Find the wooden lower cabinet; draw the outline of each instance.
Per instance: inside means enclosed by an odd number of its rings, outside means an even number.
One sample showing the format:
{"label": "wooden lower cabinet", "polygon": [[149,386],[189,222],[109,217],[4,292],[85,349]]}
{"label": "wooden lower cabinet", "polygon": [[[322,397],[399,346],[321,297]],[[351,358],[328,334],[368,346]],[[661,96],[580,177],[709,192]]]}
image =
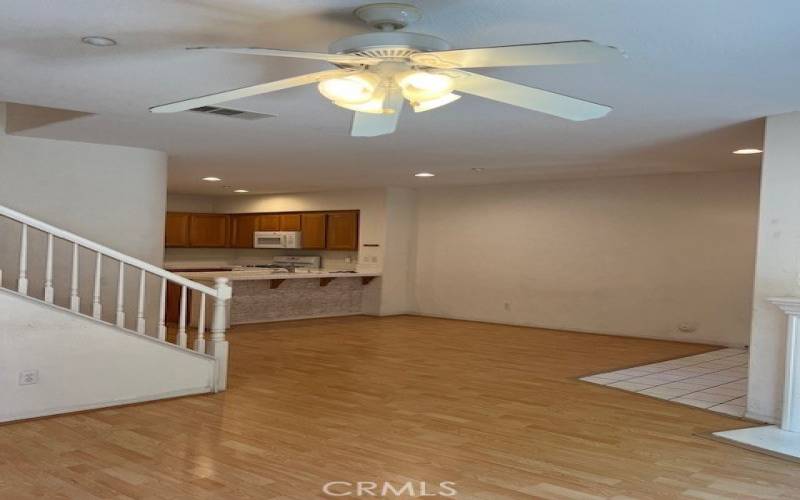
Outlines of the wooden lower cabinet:
{"label": "wooden lower cabinet", "polygon": [[358,212],[335,212],[327,214],[326,243],[326,249],[333,250],[356,250],[358,247]]}
{"label": "wooden lower cabinet", "polygon": [[323,213],[307,213],[301,215],[302,223],[302,244],[304,249],[326,249],[326,224],[327,214]]}
{"label": "wooden lower cabinet", "polygon": [[[167,286],[165,304],[165,324],[172,324],[176,325],[179,323],[180,313],[180,304],[181,286],[172,282],[167,281]],[[187,317],[186,324],[190,324],[191,299],[191,295],[187,289]]]}

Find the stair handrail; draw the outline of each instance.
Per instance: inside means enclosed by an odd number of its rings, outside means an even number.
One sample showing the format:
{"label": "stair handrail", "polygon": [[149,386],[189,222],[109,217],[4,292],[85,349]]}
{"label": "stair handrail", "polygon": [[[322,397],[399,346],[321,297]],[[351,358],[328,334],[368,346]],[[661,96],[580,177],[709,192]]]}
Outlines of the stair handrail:
{"label": "stair handrail", "polygon": [[134,267],[138,268],[176,283],[209,295],[216,297],[218,292],[213,288],[194,281],[141,260],[127,255],[98,243],[87,239],[65,230],[58,228],[0,204],[0,214],[59,238],[75,243],[81,246]]}
{"label": "stair handrail", "polygon": [[[197,327],[197,337],[192,350],[212,356],[216,361],[215,391],[225,390],[227,381],[228,343],[226,338],[227,320],[226,303],[232,292],[228,278],[218,277],[214,279],[214,287],[207,286],[72,233],[0,204],[0,215],[19,222],[22,226],[20,245],[20,262],[17,292],[28,297],[27,256],[28,228],[32,227],[47,234],[46,270],[44,288],[44,302],[54,304],[53,269],[54,237],[73,243],[72,270],[69,310],[77,314],[83,315],[80,311],[80,298],[78,294],[78,262],[79,246],[96,253],[94,292],[91,318],[102,322],[102,306],[100,298],[102,256],[119,261],[115,326],[127,330],[124,307],[124,270],[126,265],[140,270],[137,319],[135,333],[146,335],[145,305],[145,285],[147,272],[161,278],[161,289],[157,336],[159,340],[166,341],[165,304],[167,281],[181,286],[180,303],[180,314],[176,344],[187,350],[187,298],[191,289],[200,293],[200,309]],[[208,343],[204,336],[205,330],[206,295],[213,297]],[[2,269],[0,269],[0,285],[2,282]]]}

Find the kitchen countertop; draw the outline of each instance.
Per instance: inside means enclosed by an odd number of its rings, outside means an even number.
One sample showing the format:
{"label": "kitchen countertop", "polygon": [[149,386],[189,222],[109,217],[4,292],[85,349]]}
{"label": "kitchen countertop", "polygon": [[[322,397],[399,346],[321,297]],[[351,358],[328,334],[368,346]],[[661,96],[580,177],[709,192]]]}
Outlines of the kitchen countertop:
{"label": "kitchen countertop", "polygon": [[186,278],[198,281],[212,280],[217,277],[223,277],[228,278],[232,281],[259,280],[309,279],[332,278],[341,278],[374,277],[381,276],[381,271],[334,272],[321,270],[321,271],[308,272],[303,270],[298,270],[294,273],[282,272],[276,272],[266,269],[248,269],[237,271],[206,271],[184,272],[178,272],[176,273]]}

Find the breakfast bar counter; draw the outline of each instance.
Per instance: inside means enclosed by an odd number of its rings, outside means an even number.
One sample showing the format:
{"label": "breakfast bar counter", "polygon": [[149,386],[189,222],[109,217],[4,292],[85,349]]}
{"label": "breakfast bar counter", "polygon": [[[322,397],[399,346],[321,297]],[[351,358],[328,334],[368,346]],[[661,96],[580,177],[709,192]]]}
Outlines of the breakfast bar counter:
{"label": "breakfast bar counter", "polygon": [[[229,278],[232,289],[232,297],[229,303],[229,321],[232,325],[286,320],[363,314],[364,310],[364,300],[371,282],[382,274],[378,271],[331,271],[299,269],[293,272],[249,268],[242,270],[177,272],[182,276],[199,282],[208,283],[219,277]],[[191,316],[196,317],[198,311],[193,310]]]}

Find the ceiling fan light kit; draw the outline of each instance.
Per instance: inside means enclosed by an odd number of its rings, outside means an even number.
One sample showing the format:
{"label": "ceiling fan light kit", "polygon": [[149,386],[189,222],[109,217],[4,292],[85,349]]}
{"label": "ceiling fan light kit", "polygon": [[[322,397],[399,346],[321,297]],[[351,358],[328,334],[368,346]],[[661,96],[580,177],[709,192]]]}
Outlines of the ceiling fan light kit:
{"label": "ceiling fan light kit", "polygon": [[429,111],[457,101],[464,93],[576,121],[598,118],[607,114],[611,107],[466,71],[462,68],[572,64],[613,61],[623,56],[618,49],[585,40],[452,50],[446,41],[430,35],[398,31],[422,17],[415,6],[395,3],[368,4],[355,10],[354,15],[379,31],[354,35],[336,41],[330,45],[328,54],[253,47],[193,47],[199,51],[217,51],[266,56],[321,60],[334,64],[338,69],[318,72],[153,107],[152,113],[175,112],[309,84],[316,83],[321,94],[335,105],[354,111],[351,135],[357,137],[372,137],[395,132],[405,99],[416,112]]}

